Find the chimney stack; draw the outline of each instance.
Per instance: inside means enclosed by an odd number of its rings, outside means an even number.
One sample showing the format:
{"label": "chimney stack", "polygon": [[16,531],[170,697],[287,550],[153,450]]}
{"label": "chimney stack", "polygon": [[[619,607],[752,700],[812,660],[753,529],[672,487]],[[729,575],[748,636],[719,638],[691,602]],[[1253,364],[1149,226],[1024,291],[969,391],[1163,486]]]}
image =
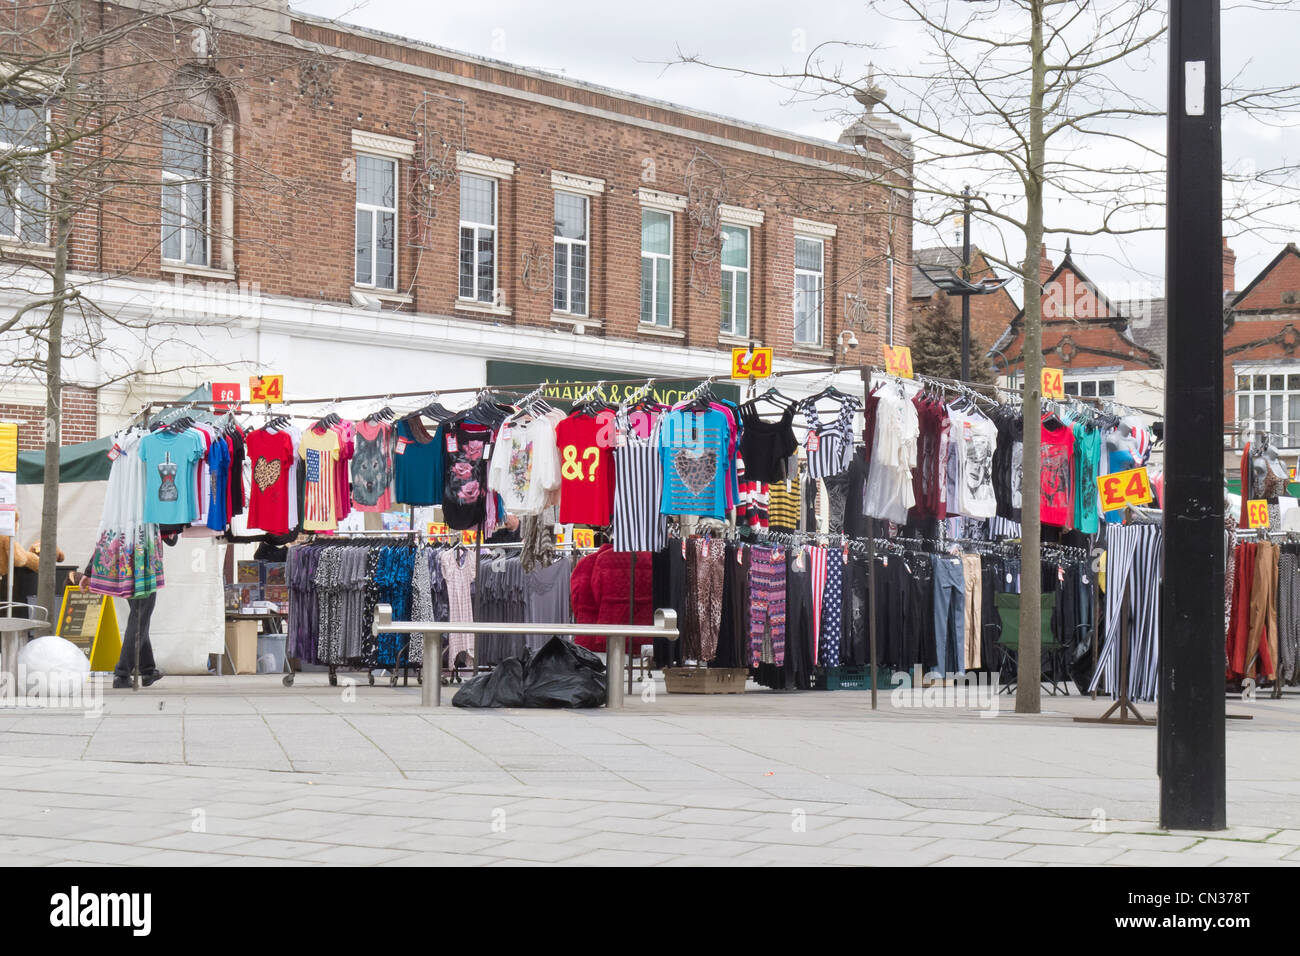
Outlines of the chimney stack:
{"label": "chimney stack", "polygon": [[1047,246],[1043,243],[1040,253],[1040,284],[1045,285],[1052,274],[1055,267],[1047,255]]}
{"label": "chimney stack", "polygon": [[1222,256],[1223,290],[1225,294],[1235,291],[1235,265],[1236,257],[1235,253],[1228,244],[1225,236],[1222,241]]}

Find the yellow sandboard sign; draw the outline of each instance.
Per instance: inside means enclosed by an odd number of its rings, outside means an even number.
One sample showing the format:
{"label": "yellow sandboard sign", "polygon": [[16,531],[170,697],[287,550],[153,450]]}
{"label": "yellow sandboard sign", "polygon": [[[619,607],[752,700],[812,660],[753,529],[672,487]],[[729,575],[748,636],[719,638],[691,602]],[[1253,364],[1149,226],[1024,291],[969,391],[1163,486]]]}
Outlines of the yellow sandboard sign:
{"label": "yellow sandboard sign", "polygon": [[66,586],[55,634],[77,645],[89,659],[91,672],[108,672],[114,669],[121,652],[121,632],[116,618],[115,603],[111,597],[83,590],[74,586]]}

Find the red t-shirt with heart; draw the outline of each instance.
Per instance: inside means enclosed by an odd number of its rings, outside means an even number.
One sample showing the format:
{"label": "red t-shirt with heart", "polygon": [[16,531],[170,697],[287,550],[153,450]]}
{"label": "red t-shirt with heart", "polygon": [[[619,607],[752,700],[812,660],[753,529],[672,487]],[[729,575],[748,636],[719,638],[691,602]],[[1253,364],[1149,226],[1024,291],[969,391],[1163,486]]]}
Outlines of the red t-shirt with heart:
{"label": "red t-shirt with heart", "polygon": [[561,469],[559,522],[605,527],[612,522],[614,487],[614,463],[612,454],[615,432],[613,412],[603,412],[598,416],[576,413],[562,420],[555,429]]}
{"label": "red t-shirt with heart", "polygon": [[289,508],[288,491],[290,470],[295,464],[292,436],[286,432],[275,432],[259,429],[246,435],[247,454],[250,461],[252,478],[248,514],[248,526],[275,534],[288,534],[290,529],[288,524]]}

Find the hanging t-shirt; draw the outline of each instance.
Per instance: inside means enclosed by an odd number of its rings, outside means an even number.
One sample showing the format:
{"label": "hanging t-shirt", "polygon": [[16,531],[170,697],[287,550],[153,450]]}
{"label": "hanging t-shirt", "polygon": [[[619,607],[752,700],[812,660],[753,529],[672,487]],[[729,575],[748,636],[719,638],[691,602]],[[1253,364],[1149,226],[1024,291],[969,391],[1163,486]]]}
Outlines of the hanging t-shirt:
{"label": "hanging t-shirt", "polygon": [[475,528],[486,521],[487,467],[490,454],[491,429],[463,422],[445,430],[443,439],[445,469],[442,505],[444,520],[451,529],[464,530]]}
{"label": "hanging t-shirt", "polygon": [[993,485],[993,457],[997,440],[997,427],[992,421],[976,412],[963,417],[952,433],[952,440],[958,443],[959,455],[958,513],[973,518],[991,518],[995,516],[997,503]]}
{"label": "hanging t-shirt", "polygon": [[208,528],[217,531],[224,531],[229,521],[230,447],[226,439],[222,438],[213,442],[208,454],[209,472],[209,506],[206,524]]}
{"label": "hanging t-shirt", "polygon": [[1085,534],[1095,534],[1099,531],[1098,468],[1101,445],[1101,434],[1097,428],[1083,423],[1074,426],[1075,444],[1075,475],[1074,522],[1076,529]]}
{"label": "hanging t-shirt", "polygon": [[[1127,446],[1120,446],[1109,451],[1107,456],[1108,474],[1138,468],[1138,461],[1132,449]],[[1119,508],[1105,513],[1105,519],[1107,523],[1122,523],[1126,509]],[[1246,499],[1243,494],[1243,504]]]}
{"label": "hanging t-shirt", "polygon": [[731,466],[729,457],[730,425],[726,413],[713,409],[702,411],[682,409],[666,412],[660,424],[659,445],[660,461],[664,476],[661,513],[672,515],[692,515],[722,520],[726,518],[729,480]]}
{"label": "hanging t-shirt", "polygon": [[560,522],[605,527],[612,523],[614,488],[614,465],[612,453],[617,432],[614,411],[608,411],[596,416],[579,413],[570,414],[555,426],[560,479]]}
{"label": "hanging t-shirt", "polygon": [[248,526],[273,534],[288,534],[290,529],[290,477],[295,464],[294,443],[291,434],[286,431],[271,431],[260,429],[248,433],[246,437],[247,452],[251,465],[251,482],[248,506]]}
{"label": "hanging t-shirt", "polygon": [[394,428],[386,422],[362,422],[356,422],[353,454],[350,465],[351,499],[355,509],[362,512],[381,512],[390,510],[393,498],[394,462]]}
{"label": "hanging t-shirt", "polygon": [[336,482],[335,469],[338,464],[340,449],[339,434],[332,429],[327,429],[322,433],[312,427],[303,433],[298,452],[305,464],[303,530],[308,531],[336,530],[338,525],[337,510],[335,506]]}
{"label": "hanging t-shirt", "polygon": [[396,443],[393,450],[394,486],[393,497],[396,502],[412,505],[425,506],[442,504],[445,463],[444,453],[446,426],[441,424],[432,436],[417,416],[399,421],[396,425]]}
{"label": "hanging t-shirt", "polygon": [[521,515],[539,514],[546,506],[550,492],[560,486],[561,480],[559,455],[556,442],[555,420],[543,415],[524,423],[508,422],[502,425],[498,433],[489,474],[489,487],[501,496],[506,510]]}
{"label": "hanging t-shirt", "polygon": [[196,491],[196,467],[205,451],[205,440],[199,432],[188,429],[180,433],[165,431],[155,432],[145,436],[140,441],[138,453],[145,464],[145,478],[144,521],[151,524],[174,525],[191,524],[200,514]]}
{"label": "hanging t-shirt", "polygon": [[1040,517],[1042,524],[1066,527],[1072,522],[1073,512],[1072,490],[1073,482],[1073,448],[1074,436],[1071,429],[1050,415],[1042,424],[1041,433]]}

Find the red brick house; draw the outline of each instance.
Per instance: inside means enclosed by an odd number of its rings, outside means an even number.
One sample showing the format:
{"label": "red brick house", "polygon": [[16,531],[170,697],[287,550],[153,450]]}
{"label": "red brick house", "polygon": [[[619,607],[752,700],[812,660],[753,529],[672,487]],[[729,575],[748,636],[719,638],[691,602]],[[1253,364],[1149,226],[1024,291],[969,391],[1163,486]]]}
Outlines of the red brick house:
{"label": "red brick house", "polygon": [[[878,361],[889,329],[898,345],[910,341],[911,270],[893,266],[910,248],[910,147],[900,129],[868,111],[838,142],[819,140],[296,12],[281,0],[255,0],[251,5],[214,5],[208,22],[182,14],[106,55],[133,56],[158,86],[188,84],[195,92],[131,147],[154,170],[127,191],[109,190],[77,220],[70,243],[72,266],[100,307],[143,322],[164,302],[178,329],[144,346],[131,342],[67,364],[67,380],[97,393],[101,435],[152,398],[184,395],[204,381],[240,381],[255,373],[283,373],[289,398],[488,385],[500,364],[539,363],[607,377],[672,373],[687,378],[726,372],[732,347],[755,342],[775,348],[778,368],[817,367],[836,361],[840,334],[851,329],[860,344],[848,361]],[[50,257],[48,230],[0,238],[0,260],[9,271]],[[0,381],[0,415],[34,418],[38,382]],[[87,6],[89,23],[109,31],[150,3]],[[197,354],[211,357],[182,375],[143,377],[134,370]],[[200,210],[199,221],[178,224],[169,202]],[[16,306],[15,292],[0,291],[0,311]],[[169,135],[185,148],[163,149]],[[853,375],[835,383],[852,391]]]}
{"label": "red brick house", "polygon": [[[973,340],[987,350],[997,342],[1021,310],[1005,286],[995,293],[970,297],[971,332]],[[912,274],[912,315],[943,297],[948,299],[948,294],[939,289],[926,276],[920,266],[939,266],[961,275],[962,261],[960,250],[940,246],[914,250]],[[979,249],[973,247],[971,251],[970,281],[977,282],[985,278],[997,279],[999,275]],[[948,307],[950,315],[960,317],[960,297],[952,296]],[[1002,370],[1001,359],[994,355],[994,369]]]}

